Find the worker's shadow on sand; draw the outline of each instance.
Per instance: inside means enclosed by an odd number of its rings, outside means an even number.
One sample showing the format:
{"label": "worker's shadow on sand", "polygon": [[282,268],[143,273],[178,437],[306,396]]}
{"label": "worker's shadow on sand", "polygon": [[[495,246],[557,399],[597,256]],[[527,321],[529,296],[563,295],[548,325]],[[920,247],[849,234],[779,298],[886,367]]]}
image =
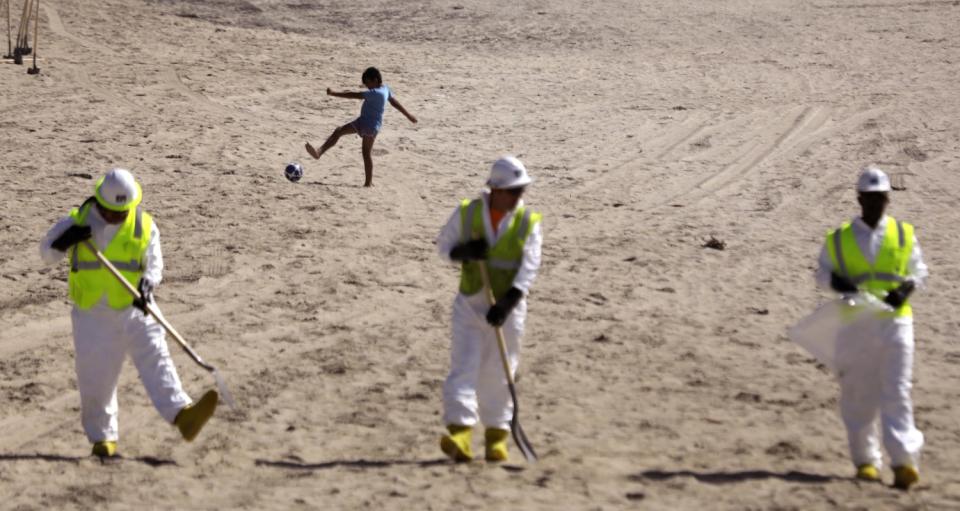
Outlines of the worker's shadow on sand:
{"label": "worker's shadow on sand", "polygon": [[726,484],[746,482],[767,479],[779,479],[787,482],[820,484],[835,481],[845,481],[851,478],[845,477],[828,476],[797,471],[779,472],[773,472],[765,470],[751,470],[727,472],[701,472],[686,470],[667,471],[663,470],[649,470],[629,477],[635,481],[651,480],[655,481],[666,480],[678,477],[691,477],[700,482],[711,484]]}
{"label": "worker's shadow on sand", "polygon": [[351,468],[382,468],[398,466],[410,466],[423,468],[453,463],[447,458],[431,460],[369,460],[365,459],[347,460],[337,460],[325,462],[309,463],[299,460],[295,461],[287,460],[274,461],[270,460],[258,459],[254,462],[256,466],[265,466],[279,468],[306,470],[318,470],[338,468],[342,467]]}
{"label": "worker's shadow on sand", "polygon": [[174,460],[158,458],[150,456],[128,457],[120,455],[110,458],[99,459],[92,456],[68,456],[52,454],[35,453],[33,454],[0,454],[0,463],[4,462],[19,461],[38,461],[68,463],[72,463],[77,464],[81,462],[91,460],[96,461],[100,461],[104,464],[112,464],[133,462],[140,463],[153,467],[166,466],[178,466]]}

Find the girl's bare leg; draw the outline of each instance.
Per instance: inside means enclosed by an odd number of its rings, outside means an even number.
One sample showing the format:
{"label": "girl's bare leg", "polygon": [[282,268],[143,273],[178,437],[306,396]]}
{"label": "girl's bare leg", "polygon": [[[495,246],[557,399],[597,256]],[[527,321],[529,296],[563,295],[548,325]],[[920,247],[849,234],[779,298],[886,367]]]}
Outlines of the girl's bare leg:
{"label": "girl's bare leg", "polygon": [[364,186],[368,187],[372,186],[373,171],[372,152],[372,148],[374,144],[376,136],[362,136],[362,152],[364,164],[365,178],[365,182]]}
{"label": "girl's bare leg", "polygon": [[319,150],[314,149],[312,145],[308,143],[304,145],[309,154],[316,159],[318,159],[329,149],[335,146],[341,136],[348,134],[357,133],[356,129],[351,122],[336,129],[333,132],[324,143]]}

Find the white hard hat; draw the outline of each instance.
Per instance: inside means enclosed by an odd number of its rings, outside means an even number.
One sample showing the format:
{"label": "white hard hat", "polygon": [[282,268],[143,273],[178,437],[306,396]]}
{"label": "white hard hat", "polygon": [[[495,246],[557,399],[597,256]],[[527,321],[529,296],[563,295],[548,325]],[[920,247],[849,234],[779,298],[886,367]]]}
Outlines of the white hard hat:
{"label": "white hard hat", "polygon": [[95,196],[98,203],[105,208],[112,211],[127,211],[135,207],[142,201],[142,189],[129,171],[121,168],[114,168],[98,180],[95,186]]}
{"label": "white hard hat", "polygon": [[525,167],[521,161],[515,157],[507,155],[500,158],[492,165],[490,176],[486,184],[492,189],[507,189],[524,187],[532,182],[532,181]]}
{"label": "white hard hat", "polygon": [[857,182],[857,192],[887,192],[891,191],[891,185],[888,176],[880,169],[873,165],[870,165],[863,168]]}

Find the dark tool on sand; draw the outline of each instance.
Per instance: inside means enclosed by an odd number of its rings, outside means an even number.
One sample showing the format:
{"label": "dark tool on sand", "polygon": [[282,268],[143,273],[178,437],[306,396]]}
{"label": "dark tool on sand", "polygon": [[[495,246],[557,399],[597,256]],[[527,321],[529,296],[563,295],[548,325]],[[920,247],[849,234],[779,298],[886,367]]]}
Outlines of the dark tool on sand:
{"label": "dark tool on sand", "polygon": [[11,32],[10,17],[10,8],[9,1],[11,0],[6,0],[6,15],[7,25],[8,45],[8,49],[7,53],[2,57],[5,59],[13,59],[12,48]]}
{"label": "dark tool on sand", "polygon": [[32,12],[31,4],[32,0],[25,0],[24,3],[16,40],[16,45],[13,53],[14,63],[21,66],[23,62],[23,56],[29,55],[32,50],[28,46],[28,37],[30,16]]}

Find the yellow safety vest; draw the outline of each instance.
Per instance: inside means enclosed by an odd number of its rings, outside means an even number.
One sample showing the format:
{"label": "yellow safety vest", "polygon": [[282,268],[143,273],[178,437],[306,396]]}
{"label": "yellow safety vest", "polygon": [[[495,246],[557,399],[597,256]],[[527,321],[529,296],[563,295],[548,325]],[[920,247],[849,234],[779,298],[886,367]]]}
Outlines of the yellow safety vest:
{"label": "yellow safety vest", "polygon": [[[542,215],[524,207],[519,207],[514,211],[506,231],[488,251],[487,265],[494,296],[500,300],[512,286],[513,281],[522,263],[524,246],[527,238],[535,225],[541,221]],[[472,200],[466,199],[461,202],[460,211],[462,225],[461,234],[461,242],[484,238],[483,202],[480,198]],[[483,290],[482,276],[475,262],[463,262],[459,291],[466,295],[472,295]]]}
{"label": "yellow safety vest", "polygon": [[[845,223],[838,229],[828,232],[826,239],[826,247],[836,272],[849,280],[860,288],[882,299],[890,291],[898,287],[907,280],[909,260],[913,249],[914,227],[910,224],[898,221],[888,216],[886,222],[886,231],[873,265],[870,264],[859,248],[850,222]],[[912,309],[908,300],[899,308],[887,316],[891,317],[912,317]]]}
{"label": "yellow safety vest", "polygon": [[[97,259],[94,253],[87,248],[85,243],[78,243],[70,249],[69,289],[71,298],[78,308],[86,310],[100,302],[105,293],[110,307],[119,310],[131,306],[134,298],[126,289]],[[126,219],[106,248],[102,251],[105,256],[133,286],[137,286],[143,270],[144,258],[149,242],[153,224],[152,217],[137,207]],[[85,225],[90,209],[94,204],[94,199],[86,201],[80,208],[71,209],[70,216],[76,225]]]}

